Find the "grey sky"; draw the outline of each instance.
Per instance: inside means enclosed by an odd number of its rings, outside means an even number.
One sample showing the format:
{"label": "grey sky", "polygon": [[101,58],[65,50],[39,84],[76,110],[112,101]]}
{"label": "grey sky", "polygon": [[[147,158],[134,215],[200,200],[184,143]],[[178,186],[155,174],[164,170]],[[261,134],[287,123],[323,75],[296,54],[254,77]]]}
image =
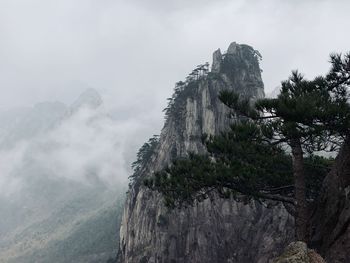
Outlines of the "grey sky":
{"label": "grey sky", "polygon": [[122,114],[129,116],[144,114],[159,117],[175,82],[184,78],[195,65],[207,61],[211,62],[211,54],[216,48],[226,49],[230,42],[246,43],[259,50],[263,56],[262,66],[265,85],[267,91],[274,89],[282,79],[286,78],[292,69],[298,68],[309,77],[325,72],[328,68],[327,60],[330,52],[350,50],[349,37],[350,20],[348,16],[350,1],[332,0],[326,1],[234,0],[190,0],[59,0],[0,0],[0,109],[21,105],[30,105],[36,102],[46,100],[58,100],[71,103],[85,87],[92,87],[100,91],[109,104]]}

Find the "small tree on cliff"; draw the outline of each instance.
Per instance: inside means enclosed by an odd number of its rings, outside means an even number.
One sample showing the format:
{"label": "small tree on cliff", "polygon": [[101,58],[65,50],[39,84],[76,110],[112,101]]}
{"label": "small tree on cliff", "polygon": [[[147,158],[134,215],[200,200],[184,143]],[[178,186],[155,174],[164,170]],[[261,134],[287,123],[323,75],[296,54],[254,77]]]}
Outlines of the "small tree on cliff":
{"label": "small tree on cliff", "polygon": [[[311,81],[307,81],[295,71],[287,81],[282,82],[281,93],[276,99],[266,99],[258,100],[254,105],[247,99],[242,98],[230,92],[224,92],[220,95],[220,99],[233,110],[233,114],[239,117],[241,121],[232,125],[230,131],[218,136],[205,139],[208,151],[208,156],[201,156],[190,154],[189,158],[175,161],[173,165],[156,174],[154,178],[146,181],[146,185],[163,193],[167,204],[171,206],[183,203],[189,203],[207,198],[214,189],[222,196],[227,197],[232,196],[240,201],[243,196],[260,200],[273,200],[285,203],[295,216],[296,228],[295,234],[297,240],[307,241],[308,207],[308,201],[315,198],[323,178],[327,171],[330,161],[323,158],[311,155],[314,151],[325,150],[333,150],[342,140],[341,135],[347,133],[349,128],[349,110],[347,88],[350,76],[349,55],[344,60],[337,56],[331,56],[332,69],[326,78],[319,77]],[[287,154],[286,148],[290,150],[291,154]]]}

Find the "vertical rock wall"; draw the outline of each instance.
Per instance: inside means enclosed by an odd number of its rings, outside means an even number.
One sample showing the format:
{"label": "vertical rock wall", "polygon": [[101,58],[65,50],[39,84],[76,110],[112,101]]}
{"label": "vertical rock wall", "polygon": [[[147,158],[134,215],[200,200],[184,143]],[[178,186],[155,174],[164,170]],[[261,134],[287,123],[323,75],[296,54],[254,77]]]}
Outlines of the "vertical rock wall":
{"label": "vertical rock wall", "polygon": [[350,262],[350,137],[345,142],[340,152],[332,169],[325,179],[323,183],[321,195],[312,219],[311,226],[311,245],[318,249],[325,258],[327,262],[336,263],[344,263]]}

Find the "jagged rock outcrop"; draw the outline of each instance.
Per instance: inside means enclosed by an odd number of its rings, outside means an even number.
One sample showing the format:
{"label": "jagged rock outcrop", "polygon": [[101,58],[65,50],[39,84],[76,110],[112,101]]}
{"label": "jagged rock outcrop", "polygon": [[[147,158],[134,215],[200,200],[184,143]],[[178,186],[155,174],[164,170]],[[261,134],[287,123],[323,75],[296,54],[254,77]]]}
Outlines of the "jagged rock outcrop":
{"label": "jagged rock outcrop", "polygon": [[320,199],[312,219],[311,228],[311,245],[317,248],[325,258],[327,262],[336,263],[341,263],[350,262],[350,139],[348,138],[345,142],[340,152],[332,169],[323,182],[322,191],[320,195]]}
{"label": "jagged rock outcrop", "polygon": [[213,263],[236,262],[243,263],[266,262],[270,259],[275,258],[293,237],[293,221],[283,206],[275,206],[269,209],[258,203],[253,202],[245,204],[217,198],[213,201],[207,200],[192,207],[181,209],[169,210],[164,206],[162,197],[158,194],[150,191],[142,185],[142,179],[161,169],[177,157],[186,156],[189,152],[204,153],[205,149],[201,139],[203,134],[217,134],[227,128],[230,122],[227,109],[218,99],[219,91],[226,89],[233,90],[252,99],[260,98],[264,96],[263,84],[259,64],[259,53],[249,46],[232,43],[226,54],[221,55],[220,49],[214,53],[213,58],[212,71],[206,75],[190,80],[179,92],[168,111],[168,116],[164,127],[161,133],[158,145],[148,164],[142,167],[139,177],[130,187],[125,207],[120,232],[120,241],[119,262],[132,263],[136,262],[147,263],[163,262],[168,263],[186,263],[190,262]]}

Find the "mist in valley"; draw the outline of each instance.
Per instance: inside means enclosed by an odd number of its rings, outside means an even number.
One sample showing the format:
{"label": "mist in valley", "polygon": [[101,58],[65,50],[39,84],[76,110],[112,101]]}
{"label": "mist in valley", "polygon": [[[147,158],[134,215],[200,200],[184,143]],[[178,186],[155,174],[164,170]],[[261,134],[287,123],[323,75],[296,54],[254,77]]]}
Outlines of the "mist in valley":
{"label": "mist in valley", "polygon": [[[137,149],[142,138],[140,131],[147,129],[139,120],[119,120],[105,106],[99,94],[94,89],[87,89],[70,106],[57,102],[42,102],[31,107],[14,109],[1,112],[0,161],[1,165],[0,198],[1,209],[0,230],[0,258],[10,260],[14,256],[14,262],[30,262],[28,258],[35,262],[36,256],[48,260],[58,253],[56,262],[68,262],[66,258],[59,254],[59,242],[70,240],[83,251],[74,252],[78,256],[101,253],[103,257],[115,256],[110,253],[115,252],[118,239],[118,223],[120,219],[120,212],[127,186],[133,154]],[[75,231],[86,224],[100,220],[106,212],[110,216],[106,218],[109,225],[102,225],[98,228],[89,230],[91,235],[100,234],[105,243],[91,251],[88,242],[74,241]],[[84,247],[90,250],[85,252]]]}
{"label": "mist in valley", "polygon": [[330,52],[346,52],[349,48],[349,38],[346,33],[350,25],[348,14],[350,4],[346,1],[243,1],[222,0],[218,1],[102,0],[60,0],[1,0],[0,5],[0,215],[0,263],[63,262],[105,262],[116,257],[119,239],[119,228],[125,198],[137,151],[148,138],[160,133],[164,120],[163,110],[166,106],[166,98],[172,95],[174,83],[182,79],[197,65],[211,60],[211,51],[235,41],[248,44],[259,50],[263,57],[261,63],[266,94],[276,95],[276,86],[289,75],[290,70],[298,68],[310,78],[327,71],[329,65],[327,59]]}

